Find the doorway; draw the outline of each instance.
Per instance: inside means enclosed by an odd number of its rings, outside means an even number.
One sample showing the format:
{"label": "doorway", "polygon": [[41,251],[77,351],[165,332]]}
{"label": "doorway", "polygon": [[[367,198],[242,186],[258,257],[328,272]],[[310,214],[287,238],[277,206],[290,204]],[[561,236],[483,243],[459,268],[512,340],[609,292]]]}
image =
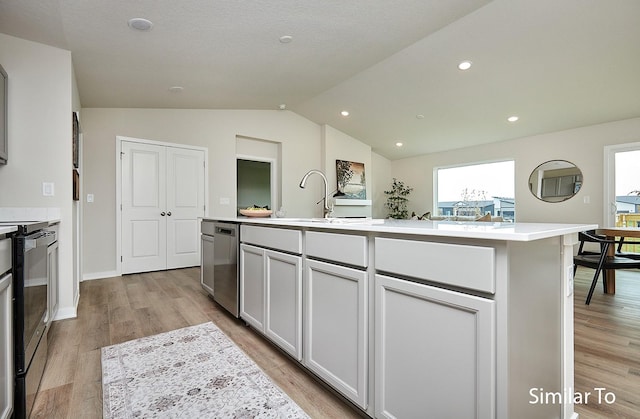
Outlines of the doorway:
{"label": "doorway", "polygon": [[605,183],[604,194],[605,198],[604,219],[604,225],[613,226],[619,226],[640,227],[640,173],[637,162],[640,161],[640,142],[610,146],[605,147]]}
{"label": "doorway", "polygon": [[199,219],[205,215],[206,167],[206,149],[175,144],[123,137],[117,137],[117,148],[119,155],[117,162],[117,218],[118,272],[123,274],[171,269],[200,265]]}

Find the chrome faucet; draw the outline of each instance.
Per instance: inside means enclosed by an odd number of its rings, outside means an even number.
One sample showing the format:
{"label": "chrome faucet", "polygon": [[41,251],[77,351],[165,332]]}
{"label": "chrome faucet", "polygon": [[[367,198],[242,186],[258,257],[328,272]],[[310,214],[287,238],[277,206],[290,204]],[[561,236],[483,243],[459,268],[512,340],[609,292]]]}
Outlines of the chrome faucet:
{"label": "chrome faucet", "polygon": [[299,184],[300,188],[305,188],[306,181],[311,174],[317,174],[321,176],[323,180],[324,184],[324,207],[323,214],[324,218],[330,218],[332,215],[332,209],[329,205],[329,201],[328,182],[326,177],[323,172],[313,169],[306,173]]}

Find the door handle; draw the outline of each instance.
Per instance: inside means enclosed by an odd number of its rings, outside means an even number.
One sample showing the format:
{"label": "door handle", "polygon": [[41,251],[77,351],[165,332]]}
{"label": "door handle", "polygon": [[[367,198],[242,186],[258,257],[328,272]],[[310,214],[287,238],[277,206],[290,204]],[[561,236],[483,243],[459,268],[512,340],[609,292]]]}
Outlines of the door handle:
{"label": "door handle", "polygon": [[170,212],[171,211],[167,212],[167,216],[171,216],[173,214]]}
{"label": "door handle", "polygon": [[165,216],[165,212],[163,212],[165,211],[161,212],[160,216],[161,214],[161,216]]}

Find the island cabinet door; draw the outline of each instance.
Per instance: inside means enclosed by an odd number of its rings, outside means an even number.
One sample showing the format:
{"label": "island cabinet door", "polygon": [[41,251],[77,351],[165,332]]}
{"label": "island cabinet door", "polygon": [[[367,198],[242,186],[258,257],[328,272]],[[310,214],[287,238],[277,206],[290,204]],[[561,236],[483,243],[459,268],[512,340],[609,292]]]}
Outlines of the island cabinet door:
{"label": "island cabinet door", "polygon": [[240,249],[240,317],[260,332],[264,333],[265,304],[264,279],[264,249],[249,245],[241,244]]}
{"label": "island cabinet door", "polygon": [[265,334],[276,344],[300,362],[302,359],[302,268],[301,257],[273,251],[265,250],[265,271],[266,305]]}
{"label": "island cabinet door", "polygon": [[305,297],[304,359],[303,364],[361,408],[367,410],[367,341],[368,337],[367,328],[367,273],[364,271],[328,263],[305,259]]}
{"label": "island cabinet door", "polygon": [[495,417],[495,375],[494,302],[491,300],[376,274],[375,287],[376,306],[375,311],[375,417],[394,418],[477,418],[482,419]]}

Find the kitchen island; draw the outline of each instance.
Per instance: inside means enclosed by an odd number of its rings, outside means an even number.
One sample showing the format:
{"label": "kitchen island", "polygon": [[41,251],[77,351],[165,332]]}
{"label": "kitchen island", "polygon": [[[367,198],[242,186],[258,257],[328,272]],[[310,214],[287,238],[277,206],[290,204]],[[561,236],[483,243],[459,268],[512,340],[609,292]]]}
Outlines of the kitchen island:
{"label": "kitchen island", "polygon": [[579,232],[597,227],[585,224],[557,224],[328,219],[207,218],[240,224],[240,317],[371,417],[576,418],[573,407],[573,249]]}

